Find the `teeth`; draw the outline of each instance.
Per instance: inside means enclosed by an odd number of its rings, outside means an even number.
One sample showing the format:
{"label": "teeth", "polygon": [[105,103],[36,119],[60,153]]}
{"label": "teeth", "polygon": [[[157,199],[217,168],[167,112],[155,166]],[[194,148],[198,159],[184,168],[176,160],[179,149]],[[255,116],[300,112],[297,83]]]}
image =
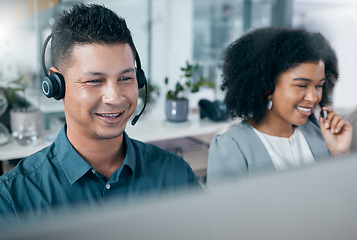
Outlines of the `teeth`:
{"label": "teeth", "polygon": [[311,109],[309,108],[297,107],[297,109],[298,109],[305,112],[311,112]]}
{"label": "teeth", "polygon": [[99,116],[106,117],[115,118],[119,116],[121,114],[98,114]]}

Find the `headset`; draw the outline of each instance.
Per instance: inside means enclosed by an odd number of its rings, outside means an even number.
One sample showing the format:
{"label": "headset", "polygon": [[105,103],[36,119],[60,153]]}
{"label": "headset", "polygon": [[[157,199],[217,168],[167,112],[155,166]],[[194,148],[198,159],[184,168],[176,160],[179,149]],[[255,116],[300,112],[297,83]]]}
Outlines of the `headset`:
{"label": "headset", "polygon": [[[46,97],[51,98],[53,97],[54,99],[59,100],[63,98],[65,94],[65,80],[62,74],[57,72],[53,72],[49,76],[46,70],[45,61],[45,53],[48,43],[52,37],[51,33],[45,40],[44,44],[42,48],[41,59],[41,65],[43,73],[45,77],[42,80],[41,87],[43,92]],[[144,105],[142,109],[139,114],[134,117],[131,123],[133,126],[138,121],[143,112],[146,107],[147,101],[147,82],[145,74],[141,67],[141,63],[140,58],[136,49],[133,44],[133,50],[135,54],[136,68],[136,76],[139,90],[145,86],[145,98]]]}

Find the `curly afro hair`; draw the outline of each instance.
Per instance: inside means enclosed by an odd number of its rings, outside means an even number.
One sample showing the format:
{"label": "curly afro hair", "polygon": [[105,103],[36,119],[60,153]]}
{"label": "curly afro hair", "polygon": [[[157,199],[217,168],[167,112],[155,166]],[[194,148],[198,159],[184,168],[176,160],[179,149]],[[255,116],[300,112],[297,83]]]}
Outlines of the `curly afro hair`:
{"label": "curly afro hair", "polygon": [[322,104],[327,104],[327,99],[328,87],[332,87],[338,76],[337,63],[337,59],[335,54],[328,42],[320,33],[311,33],[301,29],[289,29],[273,27],[257,29],[248,33],[232,43],[226,50],[225,55],[223,69],[223,77],[222,90],[226,90],[225,103],[230,114],[233,118],[238,117],[245,121],[252,120],[258,124],[265,116],[267,108],[268,95],[273,94],[277,78],[281,73],[302,63],[311,62],[317,62],[321,60],[325,63],[325,70],[326,80],[323,89]]}

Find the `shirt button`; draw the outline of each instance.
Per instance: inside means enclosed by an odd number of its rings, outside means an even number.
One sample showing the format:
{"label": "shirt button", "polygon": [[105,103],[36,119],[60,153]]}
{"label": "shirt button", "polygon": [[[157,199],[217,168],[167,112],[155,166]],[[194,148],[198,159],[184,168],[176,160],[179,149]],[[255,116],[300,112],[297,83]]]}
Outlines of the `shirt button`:
{"label": "shirt button", "polygon": [[105,186],[107,187],[105,188],[109,190],[110,188],[110,184],[108,184]]}

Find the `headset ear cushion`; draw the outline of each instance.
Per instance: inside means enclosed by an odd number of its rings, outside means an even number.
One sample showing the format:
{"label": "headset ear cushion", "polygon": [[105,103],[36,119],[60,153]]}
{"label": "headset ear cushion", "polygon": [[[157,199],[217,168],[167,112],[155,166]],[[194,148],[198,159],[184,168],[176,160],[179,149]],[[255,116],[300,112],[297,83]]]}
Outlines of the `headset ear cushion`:
{"label": "headset ear cushion", "polygon": [[138,83],[138,88],[140,89],[144,87],[146,83],[146,77],[144,71],[141,69],[137,69],[136,72],[136,76]]}
{"label": "headset ear cushion", "polygon": [[42,83],[42,90],[45,96],[49,98],[53,97],[54,99],[59,100],[63,98],[65,93],[65,83],[63,75],[59,73],[55,72],[53,73],[52,73],[47,77],[43,78]]}
{"label": "headset ear cushion", "polygon": [[58,90],[57,84],[52,82],[51,78],[50,78],[46,76],[46,77],[43,78],[41,86],[42,87],[42,91],[46,97],[50,98],[54,96],[54,92],[57,92]]}
{"label": "headset ear cushion", "polygon": [[57,83],[58,83],[58,94],[54,96],[54,99],[59,100],[63,98],[65,94],[65,80],[62,74],[58,73],[59,72],[55,72],[51,74],[55,78]]}

